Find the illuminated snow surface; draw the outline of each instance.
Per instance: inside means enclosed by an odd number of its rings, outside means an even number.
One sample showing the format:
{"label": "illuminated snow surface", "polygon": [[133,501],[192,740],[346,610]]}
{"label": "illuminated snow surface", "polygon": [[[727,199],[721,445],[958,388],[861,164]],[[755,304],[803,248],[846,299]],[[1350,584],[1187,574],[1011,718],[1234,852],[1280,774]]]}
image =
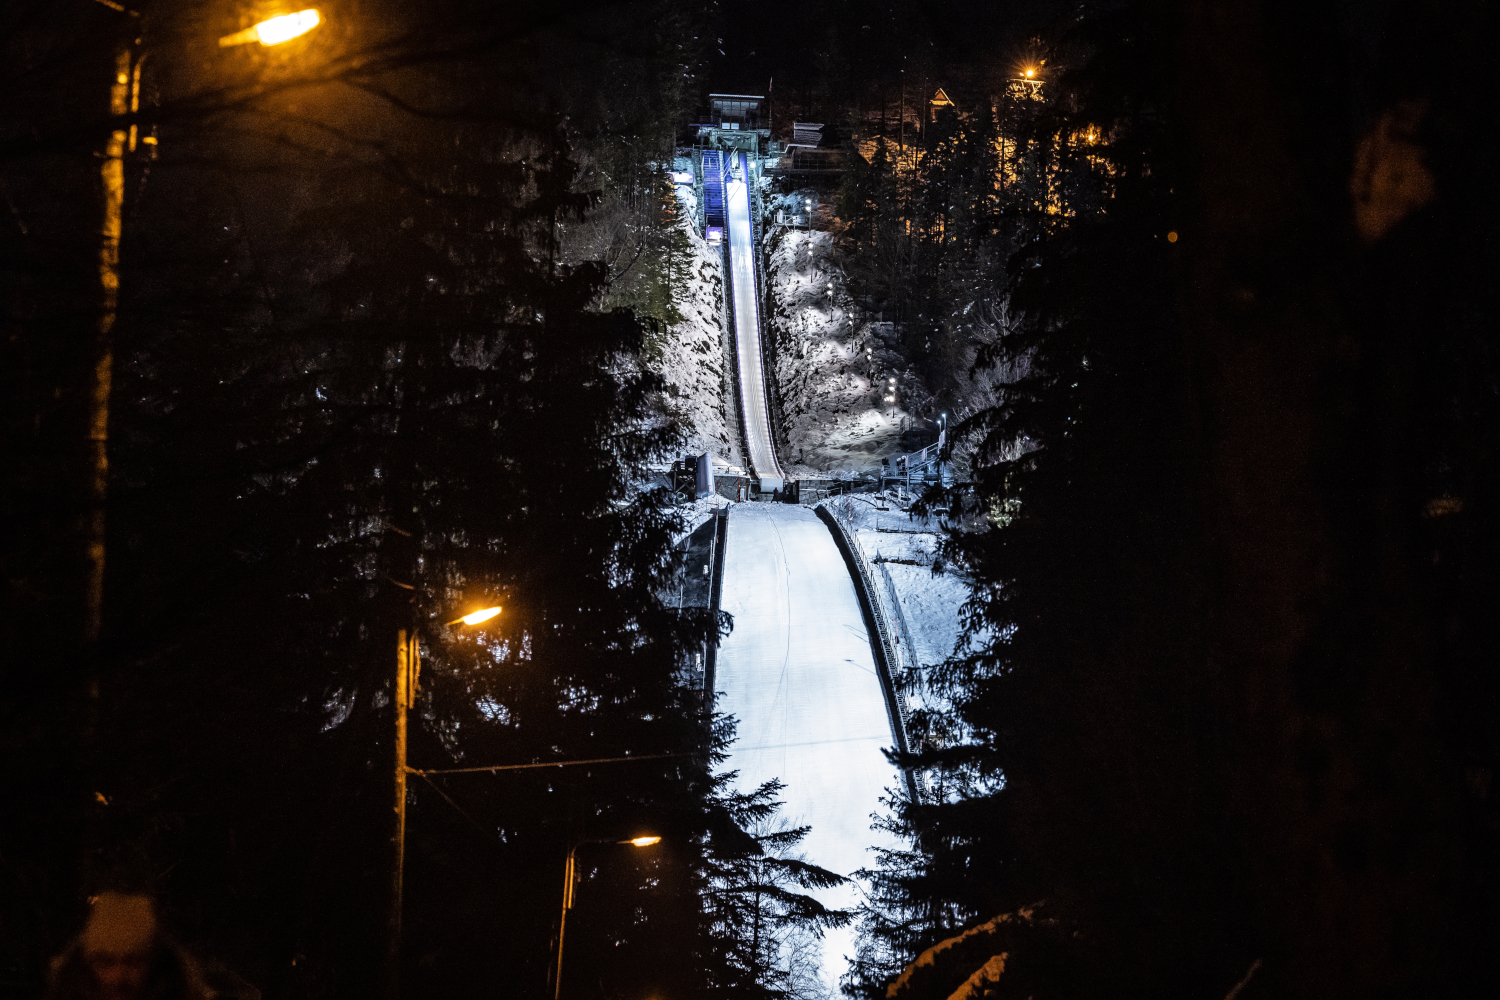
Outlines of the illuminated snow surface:
{"label": "illuminated snow surface", "polygon": [[[730,514],[721,608],[734,617],[734,629],[718,651],[716,683],[719,709],[739,719],[738,737],[725,767],[739,771],[737,788],[750,791],[772,777],[785,781],[783,818],[813,827],[800,847],[807,860],[845,876],[876,863],[872,848],[901,846],[890,834],[870,828],[882,794],[901,780],[880,751],[892,745],[891,727],[859,605],[845,564],[826,525],[807,507],[772,503],[736,504]],[[825,984],[835,992],[854,950],[853,925],[824,934],[822,972]],[[851,885],[812,893],[828,906],[851,907],[860,899],[860,888]]]}
{"label": "illuminated snow surface", "polygon": [[739,153],[736,160],[735,179],[726,182],[725,193],[732,276],[732,290],[740,381],[740,405],[744,420],[749,462],[756,476],[780,481],[782,474],[773,446],[763,378],[761,334],[750,209],[745,179],[747,168],[745,154]]}
{"label": "illuminated snow surface", "polygon": [[682,206],[673,223],[687,250],[675,262],[670,274],[670,286],[677,317],[665,330],[645,362],[663,379],[664,391],[657,401],[679,423],[683,436],[681,453],[695,456],[709,451],[737,465],[744,464],[739,445],[738,415],[725,364],[731,344],[724,317],[724,287],[719,248],[707,244],[693,222],[693,197],[690,183],[676,188]]}

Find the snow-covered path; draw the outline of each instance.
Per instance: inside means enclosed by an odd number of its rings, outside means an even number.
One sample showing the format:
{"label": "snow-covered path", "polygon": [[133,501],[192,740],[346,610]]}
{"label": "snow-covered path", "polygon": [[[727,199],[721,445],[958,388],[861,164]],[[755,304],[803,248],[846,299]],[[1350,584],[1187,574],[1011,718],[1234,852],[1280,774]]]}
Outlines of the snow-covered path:
{"label": "snow-covered path", "polygon": [[726,184],[726,208],[729,237],[733,302],[742,413],[745,424],[749,463],[756,476],[762,480],[765,492],[782,485],[783,474],[777,461],[771,435],[764,377],[760,321],[747,179],[748,167],[745,153],[735,155],[737,177]]}
{"label": "snow-covered path", "polygon": [[[734,616],[734,628],[717,653],[717,708],[736,716],[740,727],[727,767],[739,771],[738,788],[750,789],[775,776],[785,781],[783,817],[813,826],[802,847],[807,860],[844,875],[873,863],[872,846],[898,847],[894,837],[870,828],[884,788],[897,786],[899,777],[880,751],[892,744],[892,730],[862,615],[846,565],[828,529],[810,508],[774,503],[734,504],[729,517],[721,608]],[[829,932],[824,941],[823,976],[834,990],[854,951],[853,926]],[[817,893],[827,906],[852,906],[859,892],[851,886]]]}

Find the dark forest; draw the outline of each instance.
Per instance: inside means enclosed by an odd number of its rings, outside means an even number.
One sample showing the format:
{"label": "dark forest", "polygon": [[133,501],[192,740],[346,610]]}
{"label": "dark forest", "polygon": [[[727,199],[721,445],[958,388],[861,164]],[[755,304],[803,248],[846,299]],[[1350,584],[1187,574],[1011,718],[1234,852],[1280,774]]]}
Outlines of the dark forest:
{"label": "dark forest", "polygon": [[[0,377],[4,400],[0,727],[0,995],[127,1000],[85,961],[100,900],[149,896],[163,926],[157,954],[193,956],[175,995],[322,998],[504,995],[537,999],[829,998],[812,969],[823,932],[853,926],[858,946],[835,990],[852,999],[1476,997],[1494,992],[1500,895],[1500,218],[1495,88],[1484,83],[1500,16],[1490,3],[1077,0],[714,3],[325,0],[306,34],[264,45],[254,26],[302,7],[263,0],[13,0],[0,11]],[[768,95],[767,143],[792,143],[795,122],[818,122],[836,177],[764,182],[765,262],[782,246],[774,209],[814,191],[841,297],[890,332],[869,361],[903,378],[902,451],[940,442],[942,461],[910,509],[944,524],[934,559],[966,584],[959,641],[910,688],[923,690],[875,825],[903,846],[871,853],[851,910],[819,902],[846,878],[806,855],[809,826],[781,809],[782,783],[738,784],[731,755],[739,724],[702,685],[703,650],[734,635],[735,616],[682,598],[691,505],[668,469],[692,436],[681,391],[663,366],[703,240],[672,181],[713,93]],[[403,723],[404,845],[393,843],[397,716]],[[797,339],[780,326],[766,349],[791,366]],[[896,769],[932,776],[941,793],[918,795]],[[771,414],[791,412],[790,388],[767,386]],[[565,866],[574,899],[559,960]]]}

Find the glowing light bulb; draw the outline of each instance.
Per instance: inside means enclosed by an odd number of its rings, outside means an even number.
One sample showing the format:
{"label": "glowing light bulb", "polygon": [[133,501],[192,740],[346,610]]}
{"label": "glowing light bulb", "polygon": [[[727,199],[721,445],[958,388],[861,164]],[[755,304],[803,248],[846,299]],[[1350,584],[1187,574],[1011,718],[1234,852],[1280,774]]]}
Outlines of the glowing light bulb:
{"label": "glowing light bulb", "polygon": [[263,45],[276,45],[301,35],[311,30],[320,23],[320,15],[316,9],[309,9],[298,12],[271,18],[256,25],[255,30],[258,41]]}
{"label": "glowing light bulb", "polygon": [[219,38],[220,48],[257,42],[265,46],[271,46],[283,43],[306,33],[319,25],[322,20],[317,9],[307,9],[302,11],[270,18],[242,31]]}
{"label": "glowing light bulb", "polygon": [[475,625],[489,620],[501,613],[502,609],[499,605],[477,611],[463,617],[458,620],[467,625]]}

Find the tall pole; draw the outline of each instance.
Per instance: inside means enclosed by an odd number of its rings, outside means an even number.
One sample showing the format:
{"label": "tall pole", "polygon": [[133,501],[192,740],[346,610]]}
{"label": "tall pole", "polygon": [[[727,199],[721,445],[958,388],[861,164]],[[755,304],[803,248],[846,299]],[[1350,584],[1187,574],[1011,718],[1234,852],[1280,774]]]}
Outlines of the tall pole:
{"label": "tall pole", "polygon": [[403,907],[404,849],[406,819],[407,749],[407,712],[411,704],[414,659],[417,652],[415,631],[409,638],[406,629],[398,631],[397,667],[392,702],[395,725],[394,754],[394,811],[395,827],[392,841],[393,853],[391,873],[391,909],[389,913],[386,989],[387,1000],[397,1000],[400,992],[400,961]]}
{"label": "tall pole", "polygon": [[[124,190],[124,152],[128,132],[118,127],[111,131],[102,156],[100,171],[103,201],[98,271],[101,290],[100,310],[95,335],[93,370],[91,374],[88,437],[90,464],[89,515],[85,529],[87,570],[84,633],[85,642],[94,643],[102,633],[106,537],[106,510],[108,491],[108,430],[113,364],[113,333],[118,311],[119,258]],[[124,43],[118,48],[110,94],[110,114],[118,120],[128,114],[132,63],[131,45]]]}
{"label": "tall pole", "polygon": [[567,916],[573,905],[576,867],[576,851],[586,844],[601,844],[616,843],[641,848],[660,842],[660,836],[643,836],[631,840],[613,841],[606,839],[587,839],[574,844],[568,853],[565,868],[565,880],[562,909],[557,940],[557,951],[554,981],[554,1000],[560,1000],[562,970]]}
{"label": "tall pole", "polygon": [[943,488],[942,466],[942,462],[941,458],[942,450],[945,445],[946,429],[946,412],[941,415],[940,436],[938,444],[937,461],[936,465],[937,469],[938,485],[939,489]]}
{"label": "tall pole", "polygon": [[[89,512],[84,526],[86,574],[84,601],[84,640],[92,644],[102,635],[106,549],[106,511],[108,495],[108,445],[113,363],[113,334],[118,308],[120,246],[124,192],[124,153],[135,149],[138,127],[133,121],[127,129],[114,127],[101,155],[100,171],[103,202],[99,264],[101,296],[90,379],[88,437],[90,465]],[[139,111],[140,61],[134,61],[132,43],[127,40],[117,48],[110,98],[110,114],[116,123]],[[278,44],[307,32],[320,23],[315,11],[306,11],[312,20],[304,20],[302,15],[292,15],[302,22],[299,28],[272,41],[257,32],[266,23],[219,40],[220,47],[257,41],[264,45]],[[110,0],[100,0],[106,5],[137,20],[131,34],[139,30],[141,14]]]}
{"label": "tall pole", "polygon": [[554,979],[554,1000],[560,1000],[561,977],[564,949],[566,923],[568,912],[572,908],[575,878],[575,854],[582,843],[574,845],[569,851],[565,867],[565,881],[562,908],[559,927],[556,965]]}

